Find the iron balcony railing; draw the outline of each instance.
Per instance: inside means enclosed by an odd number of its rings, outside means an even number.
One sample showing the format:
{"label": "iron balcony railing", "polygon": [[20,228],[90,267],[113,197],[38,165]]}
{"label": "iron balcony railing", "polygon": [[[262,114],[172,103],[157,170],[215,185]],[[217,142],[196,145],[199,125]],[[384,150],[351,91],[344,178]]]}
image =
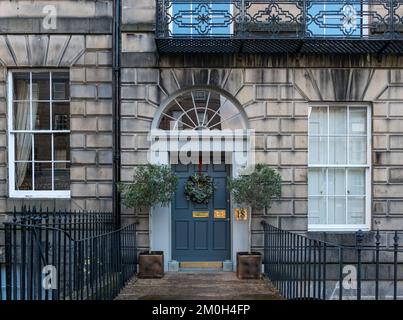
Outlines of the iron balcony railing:
{"label": "iron balcony railing", "polygon": [[364,244],[364,235],[361,231],[355,234],[355,243],[351,245],[338,245],[280,229],[262,221],[264,236],[264,272],[285,298],[290,299],[353,300],[403,300],[403,247],[399,245],[399,235],[397,231],[390,236],[382,238],[378,230],[375,234],[373,245]]}
{"label": "iron balcony railing", "polygon": [[157,0],[156,44],[161,53],[184,53],[188,52],[203,53],[356,53],[399,54],[403,52],[403,0],[236,0]]}
{"label": "iron balcony railing", "polygon": [[25,209],[21,212],[14,212],[0,229],[0,300],[66,300],[113,299],[137,270],[136,224],[130,224],[117,230],[113,226],[113,217],[111,213],[88,213],[45,211],[40,211]]}

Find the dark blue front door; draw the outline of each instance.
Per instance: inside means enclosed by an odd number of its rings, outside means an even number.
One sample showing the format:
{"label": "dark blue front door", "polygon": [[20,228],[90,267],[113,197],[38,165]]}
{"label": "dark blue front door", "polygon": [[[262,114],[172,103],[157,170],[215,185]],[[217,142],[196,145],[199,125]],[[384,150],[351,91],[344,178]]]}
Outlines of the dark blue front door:
{"label": "dark blue front door", "polygon": [[[229,196],[227,190],[227,178],[229,174],[229,167],[223,164],[221,165],[203,165],[200,171],[213,177],[216,189],[208,204],[198,204],[187,200],[184,191],[184,186],[189,176],[198,172],[198,165],[175,165],[174,168],[176,174],[179,178],[178,188],[173,201],[172,210],[173,259],[179,261],[223,261],[230,258],[230,225]],[[226,210],[224,214],[222,210]],[[216,218],[214,213],[216,210]]]}

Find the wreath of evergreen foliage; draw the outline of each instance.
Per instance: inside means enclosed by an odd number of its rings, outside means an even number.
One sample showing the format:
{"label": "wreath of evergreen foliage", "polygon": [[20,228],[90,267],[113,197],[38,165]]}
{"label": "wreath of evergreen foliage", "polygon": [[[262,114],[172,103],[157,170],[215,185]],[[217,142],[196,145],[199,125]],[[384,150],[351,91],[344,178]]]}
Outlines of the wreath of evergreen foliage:
{"label": "wreath of evergreen foliage", "polygon": [[214,193],[215,187],[212,177],[205,174],[194,174],[189,177],[185,185],[185,193],[187,200],[200,204],[207,204]]}

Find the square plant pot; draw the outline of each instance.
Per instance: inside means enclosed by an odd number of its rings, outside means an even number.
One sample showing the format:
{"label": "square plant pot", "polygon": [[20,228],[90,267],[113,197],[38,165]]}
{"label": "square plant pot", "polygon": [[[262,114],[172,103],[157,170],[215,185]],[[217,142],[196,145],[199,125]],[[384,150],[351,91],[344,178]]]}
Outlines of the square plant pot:
{"label": "square plant pot", "polygon": [[258,252],[250,252],[252,253],[244,252],[237,252],[237,277],[240,279],[261,279],[262,254]]}
{"label": "square plant pot", "polygon": [[162,278],[164,275],[164,257],[162,251],[143,251],[145,252],[140,252],[139,257],[139,269],[138,278]]}

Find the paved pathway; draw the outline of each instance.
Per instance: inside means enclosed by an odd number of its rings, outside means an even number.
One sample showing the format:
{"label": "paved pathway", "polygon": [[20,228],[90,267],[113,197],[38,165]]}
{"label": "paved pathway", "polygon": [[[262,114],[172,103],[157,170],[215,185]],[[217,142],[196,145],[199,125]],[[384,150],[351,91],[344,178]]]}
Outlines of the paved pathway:
{"label": "paved pathway", "polygon": [[233,272],[180,272],[178,273],[166,273],[162,279],[132,279],[122,291],[117,298],[119,300],[180,300],[188,299],[195,300],[211,300],[215,299],[230,300],[272,300],[281,298],[270,282],[265,279],[259,280],[239,280]]}

